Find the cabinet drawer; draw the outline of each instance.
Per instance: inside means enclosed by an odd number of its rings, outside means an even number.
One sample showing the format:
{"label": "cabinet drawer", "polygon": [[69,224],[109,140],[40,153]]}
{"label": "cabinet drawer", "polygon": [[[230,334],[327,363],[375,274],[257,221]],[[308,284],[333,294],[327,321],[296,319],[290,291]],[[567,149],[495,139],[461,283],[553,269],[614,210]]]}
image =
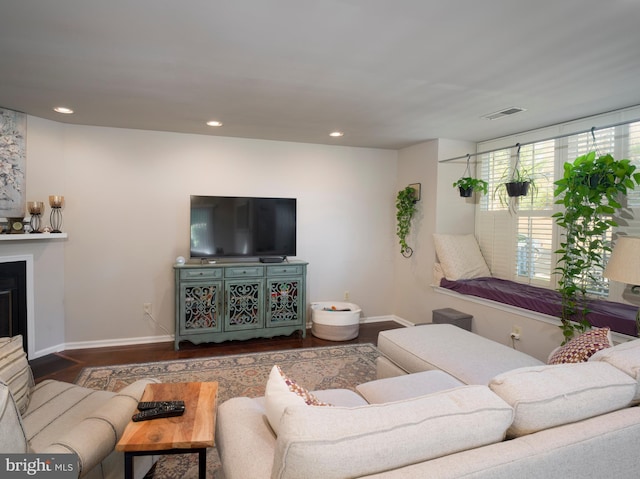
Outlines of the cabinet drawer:
{"label": "cabinet drawer", "polygon": [[246,267],[237,267],[225,268],[225,277],[230,278],[257,277],[260,277],[264,275],[264,268],[260,266],[250,266]]}
{"label": "cabinet drawer", "polygon": [[203,268],[201,269],[186,269],[180,271],[180,279],[193,279],[216,278],[222,278],[222,270],[217,268]]}
{"label": "cabinet drawer", "polygon": [[297,275],[302,274],[303,270],[303,266],[297,265],[280,265],[276,266],[271,266],[267,267],[267,276],[286,275]]}

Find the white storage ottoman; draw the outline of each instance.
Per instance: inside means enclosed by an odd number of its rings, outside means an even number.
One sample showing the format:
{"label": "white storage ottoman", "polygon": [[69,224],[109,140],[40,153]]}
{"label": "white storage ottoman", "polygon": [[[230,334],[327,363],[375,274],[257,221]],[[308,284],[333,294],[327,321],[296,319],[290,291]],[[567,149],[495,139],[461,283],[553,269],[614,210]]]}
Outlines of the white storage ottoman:
{"label": "white storage ottoman", "polygon": [[356,338],[359,333],[359,325],[361,309],[358,305],[352,303],[342,302],[315,302],[311,304],[312,312],[312,334],[319,338],[332,341],[344,341]]}

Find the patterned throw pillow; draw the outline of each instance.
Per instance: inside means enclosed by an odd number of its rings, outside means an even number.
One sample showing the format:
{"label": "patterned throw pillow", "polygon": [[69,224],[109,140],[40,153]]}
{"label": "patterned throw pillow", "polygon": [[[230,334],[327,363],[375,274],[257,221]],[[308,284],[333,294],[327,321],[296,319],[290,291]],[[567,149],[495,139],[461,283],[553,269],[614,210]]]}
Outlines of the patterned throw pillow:
{"label": "patterned throw pillow", "polygon": [[31,372],[23,346],[23,339],[20,334],[11,338],[5,337],[0,339],[0,381],[5,382],[8,386],[21,414],[25,412],[29,404],[31,387],[33,386],[33,380]]}
{"label": "patterned throw pillow", "polygon": [[272,369],[266,386],[265,397],[267,418],[272,428],[277,434],[280,421],[285,409],[290,406],[302,405],[315,406],[330,406],[330,404],[323,402],[303,387],[296,383],[296,381],[286,376],[279,366],[275,365]]}
{"label": "patterned throw pillow", "polygon": [[574,363],[585,362],[596,352],[609,347],[613,345],[610,334],[610,328],[594,328],[574,338],[564,345],[555,350],[548,360],[548,364]]}

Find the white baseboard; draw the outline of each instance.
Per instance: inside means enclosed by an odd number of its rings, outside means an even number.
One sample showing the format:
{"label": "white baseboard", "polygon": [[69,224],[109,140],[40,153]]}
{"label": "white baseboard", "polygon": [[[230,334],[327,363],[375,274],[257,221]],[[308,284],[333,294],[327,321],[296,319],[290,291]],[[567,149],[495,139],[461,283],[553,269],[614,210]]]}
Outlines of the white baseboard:
{"label": "white baseboard", "polygon": [[[164,342],[174,342],[174,335],[164,335],[160,336],[153,336],[130,338],[104,340],[90,341],[83,341],[66,343],[35,352],[33,359],[65,350],[87,349],[108,347],[127,346],[143,344],[148,344]],[[410,326],[411,323],[394,315],[370,317],[360,319],[360,324],[381,322],[390,321],[394,321],[405,326]],[[307,329],[312,328],[309,322]]]}
{"label": "white baseboard", "polygon": [[33,357],[28,359],[35,359],[50,354],[67,350],[87,349],[109,347],[125,346],[156,343],[163,342],[172,342],[174,339],[173,335],[164,335],[160,336],[154,336],[118,339],[91,341],[85,341],[65,343],[36,352]]}

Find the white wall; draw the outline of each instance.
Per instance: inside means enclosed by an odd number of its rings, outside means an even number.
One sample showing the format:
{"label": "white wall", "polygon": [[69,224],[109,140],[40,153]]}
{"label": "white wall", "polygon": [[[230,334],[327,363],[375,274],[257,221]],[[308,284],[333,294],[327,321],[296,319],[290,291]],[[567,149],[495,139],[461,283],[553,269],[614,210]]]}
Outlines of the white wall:
{"label": "white wall", "polygon": [[362,306],[364,316],[387,316],[393,314],[393,248],[395,225],[394,205],[398,155],[396,151],[292,143],[61,124],[29,116],[27,199],[46,201],[49,194],[65,195],[63,230],[70,235],[64,246],[65,333],[67,345],[135,341],[165,334],[144,318],[142,304],[152,302],[154,318],[171,332],[174,328],[174,286],[172,266],[177,255],[189,256],[189,194],[298,197],[298,259],[308,260],[308,301],[341,300],[348,289],[352,301]]}
{"label": "white wall", "polygon": [[399,251],[399,245],[395,246],[394,253],[396,265],[394,270],[395,280],[394,288],[395,304],[394,313],[401,318],[411,321],[431,319],[433,307],[431,300],[435,251],[432,236],[434,232],[446,232],[451,233],[468,232],[472,233],[474,229],[474,206],[458,196],[452,185],[465,169],[447,164],[444,174],[438,160],[467,153],[476,148],[474,143],[440,139],[413,146],[399,151],[396,192],[409,184],[418,182],[422,184],[422,197],[412,224],[411,234],[407,242],[415,251],[411,258],[403,258]]}

